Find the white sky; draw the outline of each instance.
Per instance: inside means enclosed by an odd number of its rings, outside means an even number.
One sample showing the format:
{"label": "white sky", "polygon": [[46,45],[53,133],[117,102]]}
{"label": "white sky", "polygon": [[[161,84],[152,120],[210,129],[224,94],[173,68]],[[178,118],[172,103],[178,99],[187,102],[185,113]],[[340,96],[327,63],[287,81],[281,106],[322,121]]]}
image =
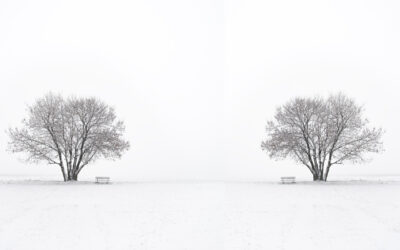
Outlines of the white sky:
{"label": "white sky", "polygon": [[[294,96],[324,95],[341,90],[366,107],[366,114],[373,124],[384,127],[387,132],[384,139],[386,151],[367,164],[354,166],[350,164],[334,168],[331,176],[347,174],[400,174],[398,155],[400,101],[398,92],[400,79],[400,4],[396,1],[325,1],[205,0],[189,1],[185,0],[93,1],[88,0],[44,1],[1,0],[0,5],[0,121],[0,131],[18,124],[24,116],[26,106],[49,91],[59,92],[65,95],[97,96],[116,108],[118,115],[125,121],[132,148],[119,162],[99,161],[82,172],[83,178],[102,174],[128,179],[268,179],[287,174],[308,177],[308,170],[289,161],[278,162],[269,160],[265,153],[260,150],[260,142],[265,137],[264,128],[267,120],[272,118],[276,107]],[[0,132],[0,174],[61,174],[54,166],[24,164],[19,160],[20,156],[6,152],[7,136]]]}

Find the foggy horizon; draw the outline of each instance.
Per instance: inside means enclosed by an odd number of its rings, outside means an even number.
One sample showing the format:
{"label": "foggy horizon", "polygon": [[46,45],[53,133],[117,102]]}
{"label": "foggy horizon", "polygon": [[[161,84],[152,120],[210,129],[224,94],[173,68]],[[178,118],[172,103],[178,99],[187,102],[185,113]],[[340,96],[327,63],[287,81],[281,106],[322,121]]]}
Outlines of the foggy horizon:
{"label": "foggy horizon", "polygon": [[371,161],[360,164],[349,163],[333,167],[329,178],[341,176],[400,175],[398,150],[400,101],[398,97],[400,42],[400,18],[395,11],[400,5],[395,0],[378,3],[358,1],[338,1],[332,2],[302,1],[267,2],[261,1],[188,1],[174,0],[167,3],[158,0],[129,2],[120,0],[112,3],[87,0],[83,1],[55,2],[42,0],[37,2],[17,1],[0,3],[0,82],[3,89],[1,93],[0,153],[1,163],[0,175],[12,175],[59,176],[59,169],[46,163],[28,164],[19,160],[22,156],[5,151],[9,140],[5,131],[10,127],[19,126],[22,119],[26,117],[26,107],[49,92],[86,97],[93,96],[116,108],[116,114],[126,125],[126,138],[131,142],[131,149],[123,155],[122,160],[110,161],[101,159],[82,171],[82,179],[91,178],[96,175],[105,175],[124,180],[250,180],[276,179],[287,174],[306,179],[311,178],[306,168],[291,160],[273,161],[260,149],[260,143],[266,137],[265,128],[267,121],[273,118],[276,107],[295,97],[325,96],[341,91],[365,107],[365,116],[372,126],[382,127],[386,132],[383,138],[385,152],[371,155]]}

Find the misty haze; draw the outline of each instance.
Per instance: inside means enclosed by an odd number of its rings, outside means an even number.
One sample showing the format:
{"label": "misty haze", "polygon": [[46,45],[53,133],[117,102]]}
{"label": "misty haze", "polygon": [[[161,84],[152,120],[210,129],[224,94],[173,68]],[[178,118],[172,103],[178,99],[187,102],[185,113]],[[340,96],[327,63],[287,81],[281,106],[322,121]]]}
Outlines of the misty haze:
{"label": "misty haze", "polygon": [[0,160],[0,249],[80,249],[117,249],[198,250],[331,249],[398,249],[400,245],[400,207],[399,128],[400,4],[395,0],[365,2],[360,0],[339,1],[183,0],[50,1],[0,0]]}

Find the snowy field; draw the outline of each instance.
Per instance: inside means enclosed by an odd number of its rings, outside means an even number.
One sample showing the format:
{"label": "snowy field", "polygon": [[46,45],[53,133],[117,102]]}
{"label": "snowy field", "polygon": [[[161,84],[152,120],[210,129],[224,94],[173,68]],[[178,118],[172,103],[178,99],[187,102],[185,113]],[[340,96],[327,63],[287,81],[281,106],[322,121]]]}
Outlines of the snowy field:
{"label": "snowy field", "polygon": [[38,181],[11,180],[0,178],[0,249],[117,249],[198,250],[223,249],[232,250],[303,249],[400,249],[400,178],[384,179],[371,178],[363,180],[333,181],[326,183],[301,182],[296,184],[283,185],[273,182],[119,182],[108,185],[97,185],[89,182],[71,183],[66,184],[55,181]]}

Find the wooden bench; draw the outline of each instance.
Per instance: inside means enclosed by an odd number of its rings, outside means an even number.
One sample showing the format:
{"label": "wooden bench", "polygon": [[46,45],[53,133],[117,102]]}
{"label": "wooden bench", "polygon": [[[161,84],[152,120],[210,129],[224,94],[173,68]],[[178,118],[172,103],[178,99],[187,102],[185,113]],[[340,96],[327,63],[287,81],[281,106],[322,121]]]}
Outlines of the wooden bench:
{"label": "wooden bench", "polygon": [[294,177],[281,177],[281,183],[284,184],[292,184],[296,183],[296,178]]}
{"label": "wooden bench", "polygon": [[95,183],[100,184],[109,184],[110,182],[110,177],[95,177]]}

